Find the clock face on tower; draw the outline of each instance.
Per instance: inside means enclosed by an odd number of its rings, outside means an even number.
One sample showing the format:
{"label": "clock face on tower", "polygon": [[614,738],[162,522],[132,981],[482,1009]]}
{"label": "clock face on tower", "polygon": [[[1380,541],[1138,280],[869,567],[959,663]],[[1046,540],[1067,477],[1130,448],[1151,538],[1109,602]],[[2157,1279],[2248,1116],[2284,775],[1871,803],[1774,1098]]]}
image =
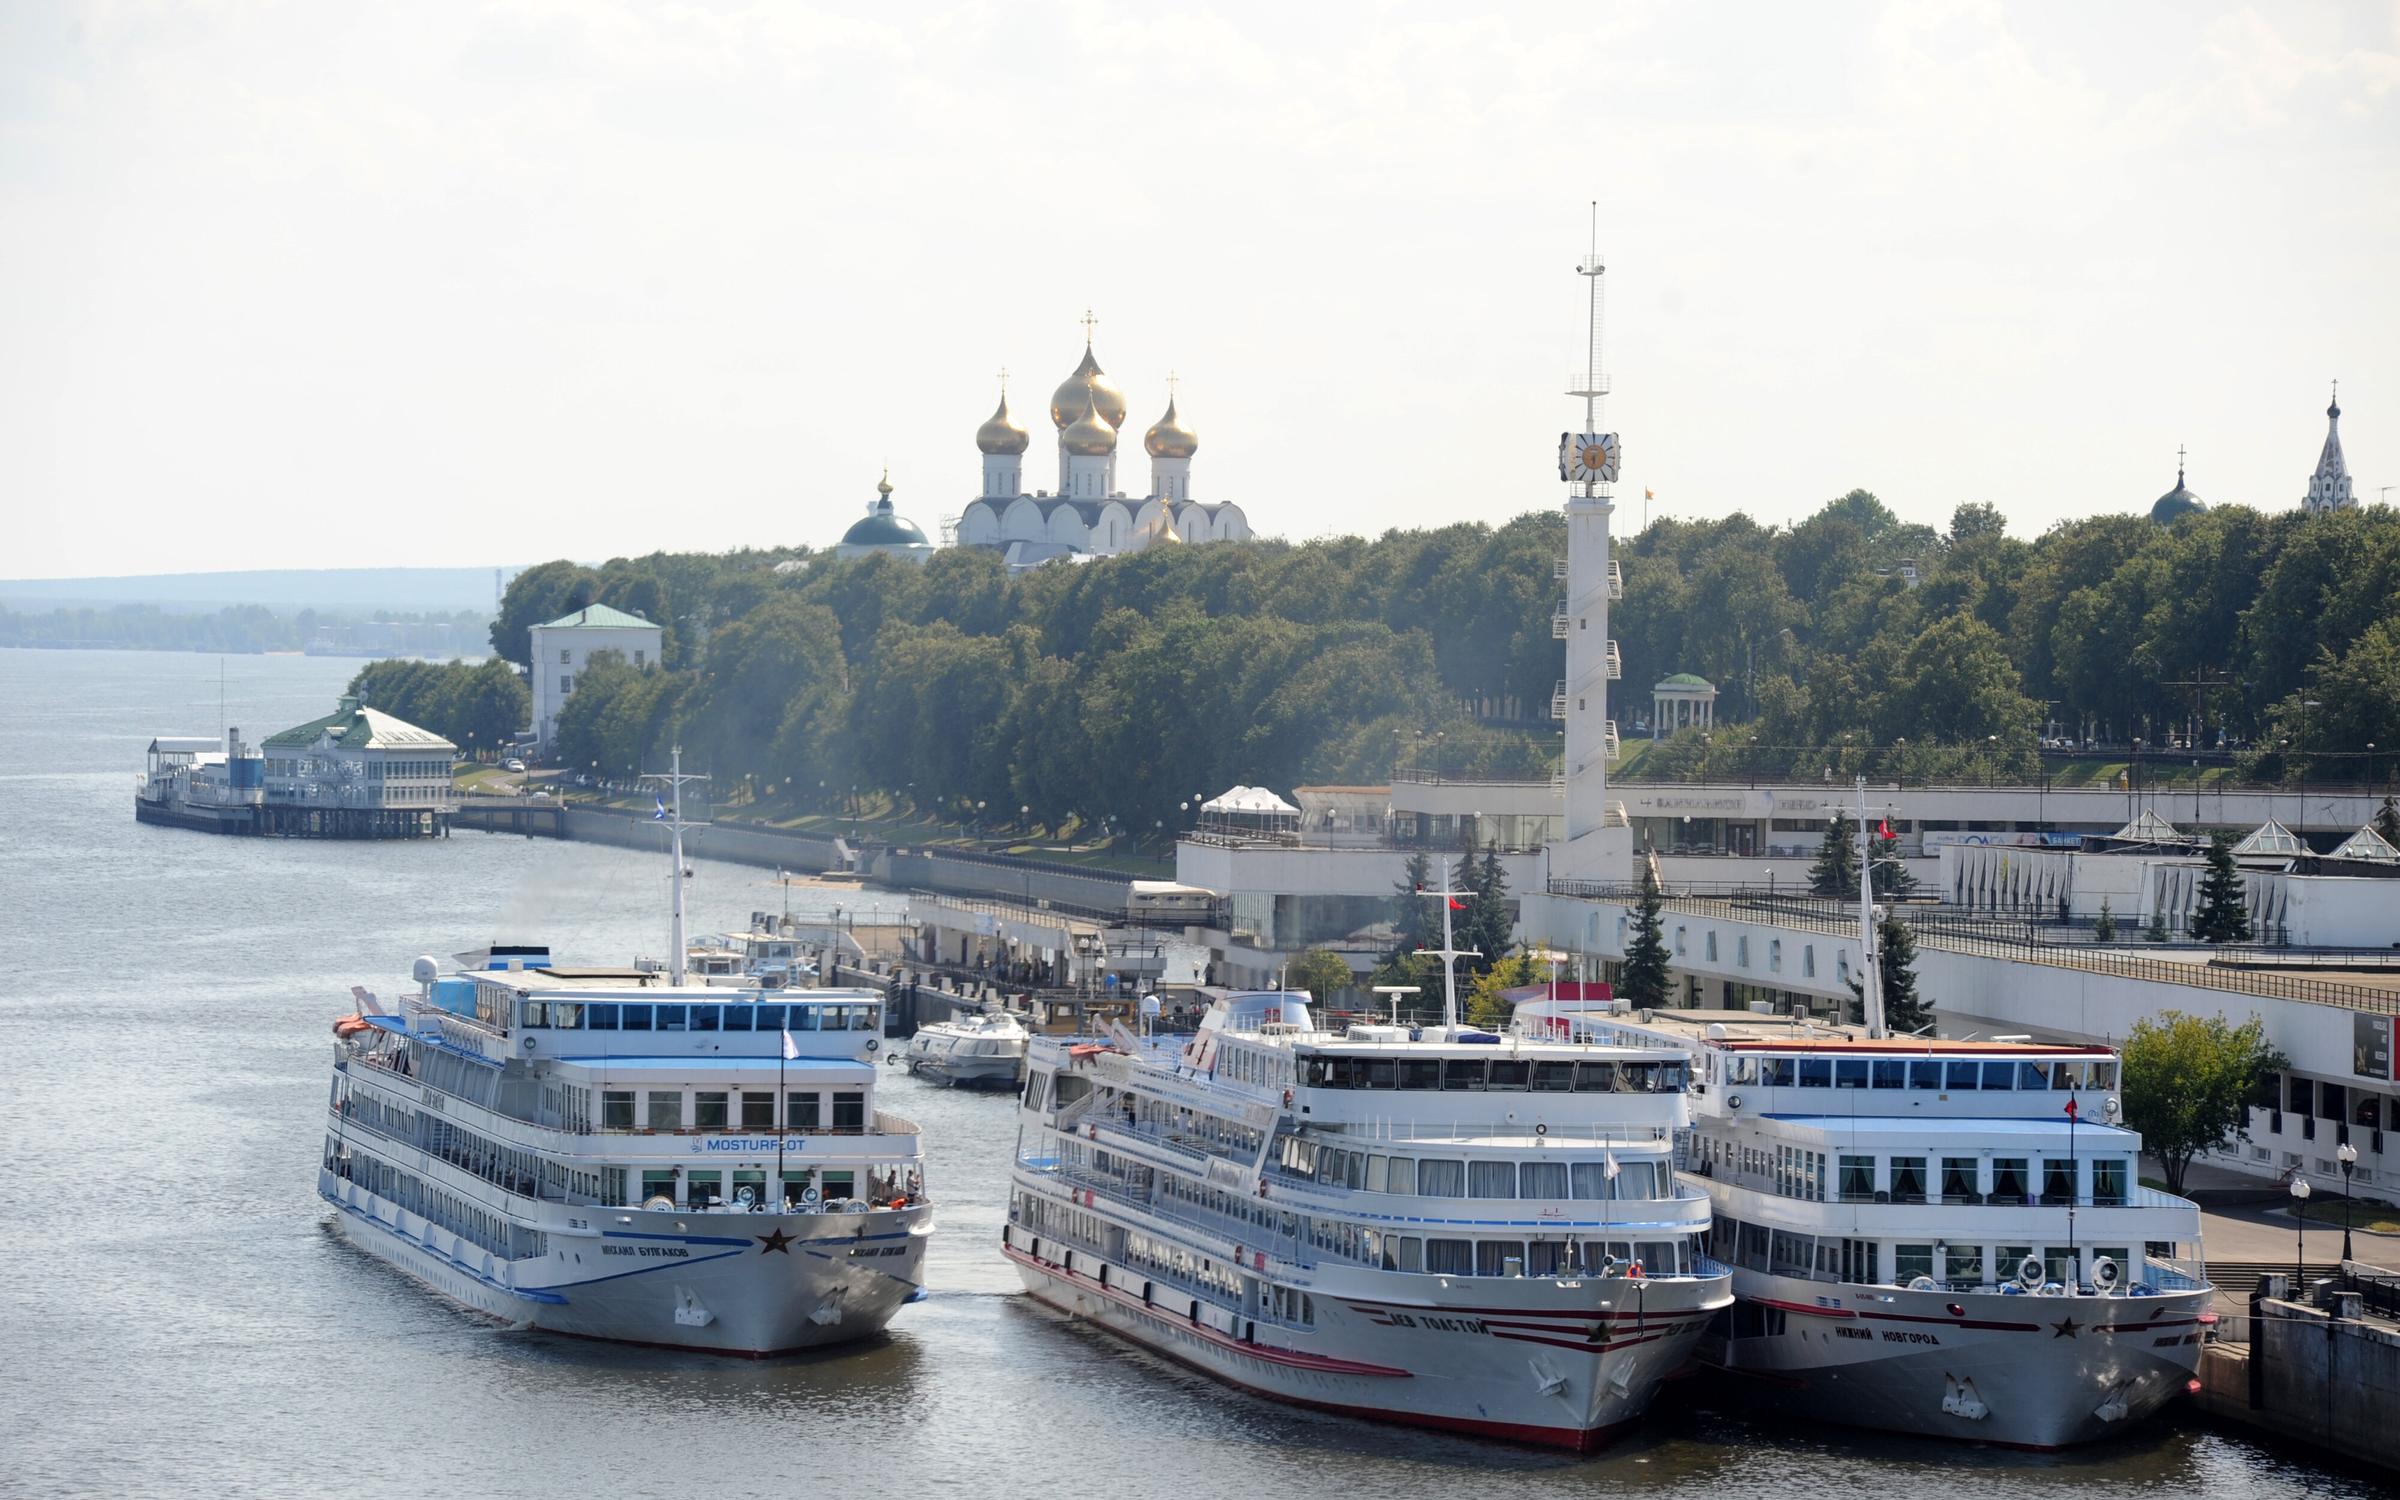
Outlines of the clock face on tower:
{"label": "clock face on tower", "polygon": [[1572,482],[1612,482],[1617,479],[1619,467],[1619,442],[1616,434],[1566,433],[1561,436],[1559,463],[1561,479]]}

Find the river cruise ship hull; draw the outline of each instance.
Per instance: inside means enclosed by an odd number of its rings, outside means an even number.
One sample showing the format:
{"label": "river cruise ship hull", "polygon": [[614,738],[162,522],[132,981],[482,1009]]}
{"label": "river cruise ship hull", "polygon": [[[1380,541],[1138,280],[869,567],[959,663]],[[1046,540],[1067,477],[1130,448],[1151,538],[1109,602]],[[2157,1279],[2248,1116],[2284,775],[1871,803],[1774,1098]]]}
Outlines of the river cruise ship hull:
{"label": "river cruise ship hull", "polygon": [[2118,1123],[2117,1057],[2105,1047],[2015,1039],[1883,1038],[1818,1017],[1697,1011],[1623,1012],[1612,1003],[1534,1001],[1518,1008],[1514,1025],[1526,1033],[1687,1047],[1693,1123],[1680,1142],[1681,1177],[1712,1199],[1710,1256],[1731,1268],[1737,1304],[1703,1339],[1701,1359],[1757,1383],[1776,1403],[1824,1421],[2046,1450],[2121,1431],[2192,1388],[2214,1298],[2200,1255],[2197,1206],[2137,1183],[2140,1135]]}
{"label": "river cruise ship hull", "polygon": [[2035,1449],[2063,1448],[2120,1432],[2187,1391],[2195,1377],[2214,1294],[2204,1290],[2105,1299],[1827,1284],[1736,1270],[1737,1309],[1701,1342],[1703,1360],[1755,1381],[1773,1404],[1817,1420]]}
{"label": "river cruise ship hull", "polygon": [[535,947],[480,954],[450,977],[419,959],[419,991],[388,1015],[361,989],[359,1013],[339,1020],[319,1187],[340,1237],[464,1305],[529,1329],[721,1354],[765,1357],[871,1337],[922,1292],[924,1248],[933,1227],[916,1127],[872,1108],[882,1005],[873,992],[676,986],[648,969],[564,969]]}
{"label": "river cruise ship hull", "polygon": [[1462,1026],[1311,1028],[1305,995],[1234,994],[1213,1005],[1196,1038],[1034,1039],[1002,1251],[1037,1301],[1225,1382],[1268,1397],[1380,1420],[1585,1451],[1641,1415],[1665,1379],[1688,1362],[1710,1316],[1731,1304],[1730,1275],[1701,1254],[1707,1195],[1672,1179],[1671,1134],[1682,1116],[1682,1060],[1655,1050],[1521,1046]]}
{"label": "river cruise ship hull", "polygon": [[1652,1298],[1621,1280],[1559,1290],[1534,1282],[1477,1288],[1478,1302],[1452,1302],[1455,1289],[1428,1277],[1417,1298],[1324,1296],[1313,1299],[1319,1345],[1343,1351],[1339,1357],[1261,1343],[1254,1328],[1224,1311],[1166,1291],[1133,1271],[1011,1226],[1004,1248],[1030,1295],[1046,1305],[1239,1389],[1340,1414],[1581,1452],[1596,1451],[1647,1408],[1662,1382],[1686,1365],[1708,1315],[1706,1291],[1664,1287]]}
{"label": "river cruise ship hull", "polygon": [[525,1327],[574,1336],[749,1357],[787,1354],[848,1342],[882,1329],[919,1288],[930,1210],[904,1216],[723,1214],[678,1215],[677,1228],[551,1230],[552,1262],[537,1268],[495,1258],[433,1222],[326,1170],[319,1190],[338,1210],[331,1225],[344,1240],[470,1309]]}

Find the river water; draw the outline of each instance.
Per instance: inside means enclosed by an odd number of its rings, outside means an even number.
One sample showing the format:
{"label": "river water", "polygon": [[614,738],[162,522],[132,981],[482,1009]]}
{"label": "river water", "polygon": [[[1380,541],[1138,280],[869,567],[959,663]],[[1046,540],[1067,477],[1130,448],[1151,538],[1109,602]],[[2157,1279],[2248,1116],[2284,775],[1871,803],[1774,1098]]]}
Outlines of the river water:
{"label": "river water", "polygon": [[[887,1075],[883,1106],[921,1122],[941,1218],[927,1266],[931,1300],[903,1311],[885,1338],[842,1354],[752,1363],[605,1346],[495,1327],[336,1241],[313,1189],[334,1019],[355,982],[393,994],[418,953],[445,955],[490,940],[548,940],[565,958],[607,963],[665,950],[664,860],[637,852],[479,834],[403,845],[231,839],[134,823],[132,781],[151,735],[216,732],[220,704],[251,739],[324,713],[357,662],[0,650],[0,1154],[0,1495],[711,1496],[940,1493],[1377,1497],[1654,1495],[1732,1500],[1805,1494],[2347,1496],[2381,1491],[2286,1452],[2168,1419],[2095,1449],[2042,1457],[1794,1426],[1746,1415],[1738,1395],[1696,1381],[1670,1387],[1643,1432],[1594,1459],[1535,1452],[1298,1412],[1228,1391],[1032,1307],[995,1250],[1012,1129],[1008,1099],[957,1094]],[[757,870],[700,862],[695,929],[738,924],[774,899]]]}

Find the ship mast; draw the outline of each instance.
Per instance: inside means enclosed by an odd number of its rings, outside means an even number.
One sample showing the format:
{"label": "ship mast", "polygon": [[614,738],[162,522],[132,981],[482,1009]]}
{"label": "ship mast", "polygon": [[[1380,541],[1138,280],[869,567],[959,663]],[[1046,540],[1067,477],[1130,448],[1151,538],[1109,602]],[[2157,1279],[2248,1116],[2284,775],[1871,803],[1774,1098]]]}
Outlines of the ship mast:
{"label": "ship mast", "polygon": [[1886,1034],[1875,931],[1872,881],[1873,844],[1868,832],[1865,776],[1856,777],[1860,848],[1860,931],[1862,958],[1862,1017],[1870,1039],[1882,1039]]}
{"label": "ship mast", "polygon": [[670,982],[680,988],[687,978],[685,886],[687,875],[682,837],[688,825],[683,818],[681,788],[684,783],[709,779],[704,775],[680,772],[680,744],[671,747],[670,771],[664,774],[652,773],[643,779],[666,784],[673,805],[662,799],[653,820],[664,823],[668,831],[671,857],[671,927]]}
{"label": "ship mast", "polygon": [[1453,931],[1453,900],[1458,893],[1450,889],[1450,874],[1448,862],[1444,859],[1442,887],[1438,892],[1420,892],[1436,896],[1441,901],[1443,946],[1439,949],[1418,949],[1423,955],[1440,957],[1444,962],[1444,1029],[1454,1035],[1459,1025],[1456,991],[1455,960],[1463,956],[1481,957],[1480,952],[1455,950]]}

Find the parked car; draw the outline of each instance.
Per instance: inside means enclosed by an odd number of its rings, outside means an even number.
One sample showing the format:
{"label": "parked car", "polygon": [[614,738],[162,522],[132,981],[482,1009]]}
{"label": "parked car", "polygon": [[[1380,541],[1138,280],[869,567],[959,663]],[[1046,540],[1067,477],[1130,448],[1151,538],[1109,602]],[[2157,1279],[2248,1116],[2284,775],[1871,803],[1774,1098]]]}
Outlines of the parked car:
{"label": "parked car", "polygon": [[526,769],[525,762],[521,759],[512,757],[505,761],[503,766],[504,770],[514,773],[523,773]]}

